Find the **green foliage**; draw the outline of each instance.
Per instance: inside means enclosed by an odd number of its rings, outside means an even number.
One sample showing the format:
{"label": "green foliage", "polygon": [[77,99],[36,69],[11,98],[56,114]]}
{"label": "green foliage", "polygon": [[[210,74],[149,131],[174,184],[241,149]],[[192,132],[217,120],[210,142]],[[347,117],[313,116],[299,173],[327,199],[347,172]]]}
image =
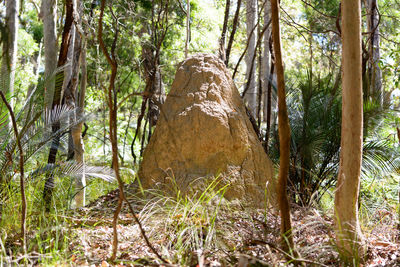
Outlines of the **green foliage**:
{"label": "green foliage", "polygon": [[[46,160],[48,149],[56,136],[61,136],[59,150],[64,154],[68,145],[68,133],[75,124],[70,123],[69,119],[76,111],[64,106],[57,107],[50,111],[43,111],[43,106],[36,103],[41,99],[40,89],[36,88],[28,98],[17,105],[18,109],[14,109],[19,134],[18,138],[23,148],[27,204],[27,231],[32,238],[28,245],[28,251],[36,251],[40,253],[51,254],[57,258],[69,242],[65,234],[66,229],[63,225],[63,213],[72,207],[72,201],[75,194],[75,178],[85,173],[87,178],[93,177],[102,179],[106,181],[114,181],[113,172],[108,167],[96,167],[69,162],[70,163],[59,162],[54,165],[43,164]],[[19,152],[16,145],[16,138],[14,132],[9,127],[0,127],[0,230],[1,228],[0,242],[9,244],[7,253],[20,253],[18,243],[20,238],[19,234],[21,202],[19,162]],[[42,196],[45,178],[50,172],[56,178],[54,184],[54,196],[52,204],[53,209],[52,213],[44,213]],[[59,131],[53,132],[52,126],[56,123],[60,123]],[[3,111],[3,116],[8,116],[4,108],[3,101],[0,105]],[[81,116],[75,123],[79,123],[86,119]],[[9,257],[1,252],[1,257]]]}
{"label": "green foliage", "polygon": [[[309,74],[305,77],[298,74],[298,80],[294,85],[289,83],[287,96],[288,110],[291,128],[291,154],[290,159],[291,165],[289,177],[289,187],[294,201],[302,205],[311,205],[314,201],[318,203],[327,190],[335,186],[338,173],[341,133],[341,92],[334,80],[332,75],[311,78]],[[380,140],[377,133],[384,123],[382,118],[391,114],[390,110],[378,106],[372,100],[364,104],[364,121],[369,121],[365,124],[362,170],[363,177],[383,177],[398,170],[399,166],[396,160],[398,154],[389,140]],[[274,134],[276,141],[271,144],[274,157],[278,158],[277,130]]]}
{"label": "green foliage", "polygon": [[[68,132],[71,126],[68,118],[75,112],[62,107],[46,115],[42,110],[44,90],[42,76],[36,77],[35,68],[40,64],[39,72],[43,72],[43,59],[38,58],[39,46],[43,38],[43,27],[34,3],[25,1],[19,15],[20,23],[18,46],[18,57],[14,95],[7,95],[8,99],[13,98],[25,156],[28,208],[28,231],[31,242],[28,250],[45,255],[39,260],[40,264],[51,265],[68,257],[67,246],[72,237],[66,211],[73,206],[72,200],[75,194],[74,177],[92,168],[93,176],[103,176],[88,182],[86,196],[91,201],[117,187],[115,183],[108,183],[111,177],[108,166],[111,160],[111,149],[108,138],[108,109],[104,92],[110,75],[110,69],[98,46],[97,36],[99,1],[84,2],[83,27],[87,35],[88,84],[85,110],[94,116],[82,118],[88,126],[85,142],[85,160],[93,167],[63,162],[67,146]],[[339,1],[301,1],[283,0],[282,5],[282,32],[285,67],[288,80],[288,105],[292,134],[289,190],[295,202],[306,206],[315,202],[325,210],[332,209],[334,190],[339,165],[341,108],[340,85],[335,81],[339,73],[341,44],[336,22],[339,14]],[[117,79],[119,156],[123,178],[128,183],[134,179],[138,166],[134,166],[130,148],[132,144],[143,97],[139,94],[146,88],[145,49],[149,49],[151,56],[160,47],[158,64],[167,93],[172,84],[177,64],[183,60],[186,35],[186,0],[170,1],[166,8],[166,1],[154,0],[117,1],[107,1],[104,17],[104,40],[108,48],[112,47],[117,25],[119,34],[115,54],[118,64]],[[373,228],[382,221],[376,216],[384,209],[392,213],[399,208],[397,199],[399,163],[397,138],[395,130],[400,124],[398,115],[392,111],[399,106],[400,61],[399,2],[392,0],[379,1],[380,18],[381,52],[380,66],[383,73],[383,85],[386,92],[395,92],[393,96],[384,95],[389,103],[382,108],[366,94],[364,101],[364,139],[360,212],[365,227]],[[223,207],[228,214],[235,212],[229,209],[223,199],[224,190],[218,190],[214,181],[208,187],[191,196],[184,196],[177,189],[175,197],[164,196],[162,192],[152,192],[153,199],[149,201],[134,197],[146,204],[140,215],[148,223],[153,214],[160,215],[163,232],[155,235],[166,234],[163,252],[172,262],[189,265],[197,252],[222,248],[221,236],[234,235],[219,216]],[[4,258],[11,257],[4,247],[11,248],[13,253],[17,252],[20,203],[18,157],[13,131],[4,127],[0,129],[0,188],[3,219],[0,223],[0,266]],[[215,53],[218,48],[224,14],[225,0],[210,1],[190,0],[191,37],[188,54],[199,52]],[[230,62],[234,66],[247,41],[245,25],[245,3],[243,2]],[[45,175],[51,173],[56,175],[52,213],[42,214],[42,194]],[[50,141],[57,134],[62,135],[59,160],[56,165],[49,166],[45,164]],[[132,147],[138,156],[148,140],[150,130],[143,128],[143,122],[138,137]],[[274,160],[278,161],[278,133],[274,129],[270,152]],[[231,0],[231,11],[228,23],[228,37],[232,26],[232,16],[237,3]],[[0,103],[0,126],[8,117],[7,110]],[[245,82],[244,67],[240,66],[237,82],[238,86]],[[5,37],[4,16],[0,13],[0,40]],[[62,127],[56,134],[51,131],[51,124],[60,120]],[[227,245],[230,254],[238,253],[239,244]],[[58,33],[62,30],[63,19],[58,19]],[[253,218],[246,215],[245,221],[254,223]],[[62,14],[62,0],[58,7],[58,13]],[[304,66],[313,66],[306,74]],[[28,100],[30,90],[35,90]],[[163,42],[158,42],[165,33]],[[167,15],[166,21],[159,19]],[[364,35],[365,43],[369,35]]]}
{"label": "green foliage", "polygon": [[20,17],[20,23],[23,29],[32,36],[32,37],[37,44],[41,42],[43,37],[43,25],[40,21],[38,17],[37,11],[34,8],[32,3],[26,3],[27,7],[24,10],[24,11]]}
{"label": "green foliage", "polygon": [[[291,128],[291,162],[289,187],[290,187],[295,201],[303,205],[309,205],[312,201],[321,198],[318,194],[324,191],[334,184],[337,176],[337,169],[339,160],[340,138],[341,106],[340,92],[339,88],[335,88],[335,83],[332,76],[328,76],[323,78],[314,77],[312,82],[310,75],[303,77],[298,74],[299,80],[296,85],[288,87],[287,101],[289,117]],[[277,144],[273,143],[272,147],[277,154]],[[277,131],[273,135],[277,137]]]}
{"label": "green foliage", "polygon": [[151,11],[152,6],[152,4],[153,6],[152,1],[148,0],[135,0],[135,1],[138,5],[139,6],[143,8],[148,11]]}
{"label": "green foliage", "polygon": [[[326,31],[327,29],[332,30],[336,30],[336,19],[339,13],[340,1],[336,0],[323,1],[314,0],[310,1],[305,1],[303,2],[304,8],[304,15],[309,24],[311,29],[318,32],[322,31]],[[304,3],[305,2],[309,3],[308,5]]]}

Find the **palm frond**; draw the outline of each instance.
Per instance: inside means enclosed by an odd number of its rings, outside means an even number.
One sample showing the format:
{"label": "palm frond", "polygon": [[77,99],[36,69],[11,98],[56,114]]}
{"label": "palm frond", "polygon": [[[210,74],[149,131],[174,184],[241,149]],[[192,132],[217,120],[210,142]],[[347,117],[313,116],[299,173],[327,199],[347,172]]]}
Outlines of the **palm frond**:
{"label": "palm frond", "polygon": [[[115,175],[113,170],[107,167],[101,166],[92,166],[80,163],[74,162],[66,162],[68,163],[56,164],[46,164],[41,166],[29,174],[30,179],[33,179],[45,174],[51,175],[55,177],[73,177],[78,178],[83,176],[91,178],[96,178],[101,179],[108,182],[115,182]],[[49,186],[55,186],[53,184]]]}
{"label": "palm frond", "polygon": [[394,159],[398,158],[395,155],[396,152],[388,141],[384,140],[382,141],[365,141],[363,148],[363,155],[362,172],[364,176],[383,177],[391,173],[399,171],[400,164]]}

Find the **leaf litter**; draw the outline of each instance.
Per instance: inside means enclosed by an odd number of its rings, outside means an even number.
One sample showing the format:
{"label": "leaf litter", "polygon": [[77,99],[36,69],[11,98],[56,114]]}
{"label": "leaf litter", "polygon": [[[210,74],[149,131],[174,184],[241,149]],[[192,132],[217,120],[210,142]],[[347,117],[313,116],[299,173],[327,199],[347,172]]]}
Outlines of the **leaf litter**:
{"label": "leaf litter", "polygon": [[[133,185],[127,185],[128,197],[144,227],[154,247],[174,266],[294,266],[288,257],[283,254],[279,247],[279,212],[273,209],[253,209],[243,207],[240,203],[223,200],[217,194],[210,203],[202,203],[201,212],[195,209],[180,207],[178,202],[168,208],[168,202],[161,197],[156,200],[142,196]],[[74,238],[68,249],[70,253],[70,263],[81,266],[106,266],[113,265],[108,261],[111,252],[113,236],[112,221],[113,213],[118,200],[118,189],[98,199],[82,209],[76,210],[71,221],[73,228]],[[292,216],[295,245],[305,266],[340,266],[339,256],[335,247],[332,214],[324,214],[316,209],[292,205]],[[368,246],[367,258],[363,266],[400,266],[400,246],[398,240],[397,221],[393,218],[389,220],[382,220],[369,231],[363,228]],[[120,215],[118,228],[119,248],[116,266],[161,266],[141,237],[138,227],[133,220],[125,205]],[[212,217],[205,217],[199,214],[206,213]],[[219,203],[219,209],[215,210],[215,203]]]}

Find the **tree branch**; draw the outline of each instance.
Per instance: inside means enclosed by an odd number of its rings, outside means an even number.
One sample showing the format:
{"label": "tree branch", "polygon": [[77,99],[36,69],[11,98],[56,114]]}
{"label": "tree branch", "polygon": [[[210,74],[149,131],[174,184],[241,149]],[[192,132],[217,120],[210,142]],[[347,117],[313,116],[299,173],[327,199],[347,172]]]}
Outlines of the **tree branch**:
{"label": "tree branch", "polygon": [[19,149],[19,160],[20,174],[20,178],[21,204],[21,243],[24,253],[26,253],[26,223],[27,205],[25,192],[24,169],[24,155],[22,146],[20,140],[18,130],[14,113],[3,92],[0,89],[0,95],[10,114],[11,119],[14,132],[16,138],[16,142]]}

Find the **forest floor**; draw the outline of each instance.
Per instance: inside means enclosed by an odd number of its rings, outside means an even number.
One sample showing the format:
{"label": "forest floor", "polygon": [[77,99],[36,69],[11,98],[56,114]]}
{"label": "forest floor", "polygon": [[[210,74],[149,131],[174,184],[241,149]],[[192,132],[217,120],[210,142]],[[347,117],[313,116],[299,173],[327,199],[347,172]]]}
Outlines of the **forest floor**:
{"label": "forest floor", "polygon": [[[238,202],[225,200],[220,192],[205,191],[190,198],[178,195],[174,197],[155,192],[148,193],[145,198],[134,185],[127,185],[126,194],[144,228],[151,243],[169,264],[163,264],[147,246],[133,217],[128,211],[127,205],[123,206],[117,227],[119,244],[116,262],[111,263],[109,259],[112,251],[113,233],[112,223],[114,210],[117,206],[119,191],[115,190],[99,198],[82,209],[71,210],[57,216],[56,222],[63,222],[55,226],[51,226],[37,233],[31,232],[31,252],[27,255],[10,255],[4,259],[12,265],[19,265],[24,258],[28,259],[29,265],[52,266],[170,266],[293,266],[294,256],[285,254],[280,248],[279,213],[273,209],[261,209],[247,208]],[[293,234],[298,254],[297,262],[303,262],[305,266],[341,266],[334,239],[332,212],[326,212],[310,207],[306,208],[292,205]],[[367,222],[361,222],[367,245],[367,257],[365,263],[358,265],[355,260],[353,266],[400,266],[400,246],[396,212],[379,208],[368,216]],[[10,235],[5,246],[17,248],[19,243],[18,235]],[[0,256],[0,267],[4,263]]]}
{"label": "forest floor", "polygon": [[[244,208],[239,204],[222,200],[215,195],[208,198],[202,196],[194,201],[182,198],[181,200],[163,197],[141,201],[130,192],[135,191],[128,186],[127,194],[153,245],[168,261],[181,266],[248,266],[251,262],[257,266],[284,266],[291,262],[292,256],[283,254],[279,246],[279,217],[276,211],[257,210]],[[68,249],[71,263],[75,265],[84,265],[109,266],[109,259],[111,252],[113,236],[112,223],[113,214],[118,200],[118,190],[115,190],[93,202],[85,208],[74,212],[70,221],[74,233]],[[308,266],[340,266],[337,252],[335,248],[332,216],[315,209],[293,206],[292,215],[295,242],[302,261]],[[378,211],[371,220],[377,222],[363,228],[368,245],[367,260],[362,266],[400,266],[400,243],[395,241],[399,234],[397,229],[395,216],[386,211]],[[160,262],[146,245],[132,217],[125,204],[118,223],[119,247],[117,261],[119,266],[156,265]]]}

